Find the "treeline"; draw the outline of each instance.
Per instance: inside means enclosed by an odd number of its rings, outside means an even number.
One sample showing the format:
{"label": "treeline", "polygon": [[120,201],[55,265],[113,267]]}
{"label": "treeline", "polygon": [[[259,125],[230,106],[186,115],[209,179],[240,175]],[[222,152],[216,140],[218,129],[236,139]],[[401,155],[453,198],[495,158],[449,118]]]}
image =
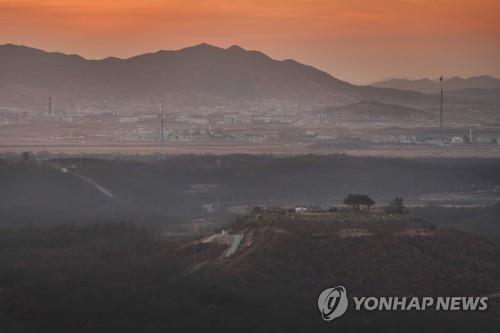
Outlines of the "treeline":
{"label": "treeline", "polygon": [[[186,218],[211,217],[203,205],[214,204],[222,211],[228,206],[297,203],[310,204],[341,203],[348,193],[367,193],[376,202],[392,200],[396,196],[406,198],[423,194],[482,190],[491,191],[500,184],[500,160],[475,161],[470,163],[451,161],[415,160],[354,157],[342,155],[322,156],[312,155],[283,157],[240,155],[215,156],[205,155],[185,155],[167,158],[164,162],[152,159],[137,160],[130,157],[113,159],[87,158],[62,158],[48,161],[24,163],[15,161],[0,163],[0,225],[7,226],[72,222],[91,223],[98,221],[120,221],[128,219],[138,223],[177,223]],[[115,199],[108,198],[74,173],[85,175],[115,194]],[[57,168],[65,167],[69,172],[63,173]]]}

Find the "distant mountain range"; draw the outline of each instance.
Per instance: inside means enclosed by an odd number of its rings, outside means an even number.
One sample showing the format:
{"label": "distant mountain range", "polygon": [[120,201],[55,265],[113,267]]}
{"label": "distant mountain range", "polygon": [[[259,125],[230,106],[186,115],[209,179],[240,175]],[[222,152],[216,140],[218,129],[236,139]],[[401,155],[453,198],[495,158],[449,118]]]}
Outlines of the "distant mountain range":
{"label": "distant mountain range", "polygon": [[[269,107],[277,106],[287,109],[311,111],[325,107],[346,105],[368,100],[384,103],[411,106],[436,104],[436,97],[431,95],[439,89],[439,83],[431,80],[394,80],[378,83],[373,86],[359,86],[340,80],[325,72],[293,60],[275,60],[258,51],[249,51],[235,45],[226,49],[204,44],[173,51],[161,51],[140,55],[126,59],[112,58],[89,60],[77,55],[48,52],[29,47],[7,44],[0,46],[0,107],[33,110],[45,110],[49,96],[54,97],[56,108],[71,110],[79,108],[98,110],[115,109],[132,110],[148,110],[163,102],[178,109],[197,110],[202,108],[241,103],[248,104],[266,102]],[[460,104],[481,100],[486,96],[496,102],[500,95],[498,91],[488,92],[483,89],[500,87],[500,80],[484,76],[468,79],[452,78],[445,81],[446,89],[453,90],[469,88],[464,94],[448,95],[447,103],[452,103],[453,99]]]}
{"label": "distant mountain range", "polygon": [[242,101],[258,102],[269,101],[297,105],[308,105],[312,109],[322,105],[341,105],[363,100],[396,101],[418,100],[423,98],[422,94],[367,86],[357,86],[340,80],[318,69],[291,60],[277,61],[258,51],[247,51],[238,46],[233,46],[226,49],[204,44],[173,51],[162,51],[136,56],[128,59],[108,58],[100,60],[88,60],[77,55],[68,55],[60,53],[51,53],[29,47],[7,44],[0,47],[0,101],[9,105],[18,105],[41,102],[43,106],[50,95],[61,103],[72,104],[126,103],[154,104],[162,101],[192,106],[219,105],[227,102]]}
{"label": "distant mountain range", "polygon": [[[417,80],[399,79],[392,79],[373,83],[372,86],[382,88],[391,88],[395,89],[416,91],[424,93],[435,93],[440,91],[440,83],[438,79],[434,80],[426,78]],[[443,83],[444,90],[453,91],[467,89],[493,89],[500,88],[500,79],[485,75],[481,76],[478,76],[467,78],[454,77],[444,80]]]}

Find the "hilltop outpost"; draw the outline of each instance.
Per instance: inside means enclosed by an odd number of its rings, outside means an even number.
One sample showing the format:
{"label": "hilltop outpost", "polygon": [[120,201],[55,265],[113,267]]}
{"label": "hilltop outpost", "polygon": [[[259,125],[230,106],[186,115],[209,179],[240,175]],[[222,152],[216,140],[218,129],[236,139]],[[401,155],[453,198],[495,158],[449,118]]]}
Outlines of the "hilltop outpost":
{"label": "hilltop outpost", "polygon": [[[292,207],[272,206],[258,206],[254,207],[252,212],[255,214],[270,213],[275,213],[302,214],[306,213],[315,214],[322,214],[335,213],[340,211],[344,212],[348,211],[357,212],[370,212],[375,203],[371,197],[365,194],[349,194],[343,201],[344,206],[334,205],[336,204],[324,205],[296,205]],[[387,206],[382,206],[376,207],[376,212],[384,212],[388,214],[394,214],[405,215],[410,211],[405,207],[403,198],[399,197],[395,197]]]}
{"label": "hilltop outpost", "polygon": [[[409,208],[405,207],[403,198],[397,197],[385,205],[374,207],[375,203],[368,195],[362,194],[350,194],[343,200],[344,206],[333,205],[298,205],[291,207],[269,206],[255,206],[248,215],[237,219],[236,224],[257,222],[262,223],[278,221],[299,219],[305,221],[351,221],[355,222],[364,221],[402,221],[409,212]],[[413,219],[412,222],[418,222],[426,226],[430,226],[419,219]]]}

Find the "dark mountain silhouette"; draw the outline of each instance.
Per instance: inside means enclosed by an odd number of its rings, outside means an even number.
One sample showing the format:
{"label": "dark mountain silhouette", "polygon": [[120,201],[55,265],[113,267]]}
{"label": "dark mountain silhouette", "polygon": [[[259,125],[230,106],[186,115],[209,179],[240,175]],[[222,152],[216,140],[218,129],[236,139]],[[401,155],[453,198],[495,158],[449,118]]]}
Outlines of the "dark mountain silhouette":
{"label": "dark mountain silhouette", "polygon": [[[453,91],[467,89],[493,89],[500,88],[500,79],[485,75],[481,76],[477,76],[468,78],[454,77],[444,80],[444,90]],[[400,79],[392,79],[373,83],[372,86],[383,88],[392,88],[396,89],[416,91],[424,93],[437,93],[440,89],[440,84],[438,80],[433,80],[425,78],[425,79],[414,80]]]}
{"label": "dark mountain silhouette", "polygon": [[[325,288],[341,285],[346,287],[349,296],[388,296],[413,297],[444,296],[483,296],[497,293],[500,287],[499,244],[475,236],[451,230],[425,226],[395,217],[372,214],[336,213],[320,218],[294,214],[268,215],[256,214],[243,219],[226,231],[243,238],[235,247],[229,234],[215,233],[197,238],[175,240],[159,239],[156,233],[129,223],[100,223],[83,226],[75,223],[46,228],[26,228],[16,232],[8,230],[0,233],[2,248],[0,272],[3,297],[0,327],[3,332],[89,332],[155,332],[172,331],[197,332],[210,327],[210,331],[264,332],[332,332],[332,326],[322,320],[316,305],[318,296]],[[389,313],[382,311],[355,311],[351,300],[347,314],[334,323],[336,332],[497,332],[499,308],[496,298],[490,297],[488,311],[404,311]],[[228,256],[230,248],[237,248]]]}
{"label": "dark mountain silhouette", "polygon": [[2,74],[0,83],[3,88],[14,88],[30,90],[46,94],[63,94],[70,97],[81,97],[137,98],[148,97],[159,98],[173,96],[198,97],[204,96],[230,98],[286,98],[293,95],[306,96],[333,96],[335,91],[350,91],[352,86],[312,67],[302,65],[292,60],[276,61],[259,52],[253,51],[246,51],[237,46],[224,49],[204,44],[175,51],[160,51],[127,59],[109,58],[101,60],[88,60],[75,55],[66,55],[59,53],[48,53],[38,50],[20,46],[6,45],[0,48],[1,70]]}
{"label": "dark mountain silhouette", "polygon": [[[228,232],[243,235],[243,240],[235,253],[225,259],[220,253],[207,255],[205,270],[210,270],[212,264],[217,264],[214,274],[241,274],[242,278],[255,282],[260,280],[263,284],[275,280],[285,281],[287,276],[309,276],[301,282],[305,283],[314,281],[312,285],[320,285],[326,281],[348,281],[358,293],[397,294],[452,294],[466,291],[472,294],[486,294],[497,290],[499,286],[496,280],[500,273],[494,262],[499,259],[498,244],[466,233],[437,227],[432,224],[405,220],[399,217],[378,212],[364,216],[345,211],[340,213],[318,216],[271,212],[267,213],[255,212],[239,220]],[[482,274],[491,275],[474,289],[467,287],[467,279]],[[207,245],[206,250],[221,244],[213,235],[201,241]],[[474,270],[474,263],[485,268],[482,273]],[[183,248],[182,253],[191,254],[189,250]],[[326,264],[330,260],[336,261],[335,265]],[[321,272],[321,277],[315,276],[315,272]],[[387,268],[380,271],[377,266]],[[459,276],[465,279],[459,282]],[[393,257],[396,252],[399,258]]]}
{"label": "dark mountain silhouette", "polygon": [[313,67],[301,64],[293,60],[277,61],[257,51],[247,51],[236,45],[226,49],[203,44],[174,51],[162,51],[141,55],[126,59],[110,58],[99,60],[88,60],[76,55],[67,55],[60,53],[50,53],[27,47],[7,44],[0,47],[0,95],[3,100],[21,104],[25,101],[42,100],[44,105],[47,96],[55,96],[60,100],[93,102],[106,101],[121,102],[140,101],[155,102],[166,100],[193,104],[242,100],[258,101],[265,100],[274,100],[305,104],[323,105],[352,103],[363,99],[392,100],[408,99],[415,100],[423,98],[420,94],[412,92],[402,92],[398,90],[356,86],[338,79]]}

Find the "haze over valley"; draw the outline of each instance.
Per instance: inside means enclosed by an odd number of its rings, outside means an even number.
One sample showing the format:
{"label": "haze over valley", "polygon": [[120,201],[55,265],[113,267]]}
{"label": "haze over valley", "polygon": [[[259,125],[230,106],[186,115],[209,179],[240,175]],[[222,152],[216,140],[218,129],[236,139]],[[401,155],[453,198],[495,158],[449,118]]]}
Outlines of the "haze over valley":
{"label": "haze over valley", "polygon": [[500,84],[499,3],[491,0],[432,1],[246,0],[149,0],[0,0],[0,333],[336,332],[500,332]]}
{"label": "haze over valley", "polygon": [[[79,56],[45,52],[41,50],[8,44],[0,47],[0,83],[1,151],[19,151],[23,150],[97,153],[127,152],[152,153],[162,150],[161,146],[171,146],[170,153],[195,152],[247,152],[262,151],[291,154],[309,152],[325,153],[342,152],[361,154],[391,155],[398,152],[391,145],[408,145],[412,155],[429,156],[444,154],[448,156],[494,156],[498,151],[500,93],[497,80],[489,77],[481,77],[464,80],[456,78],[445,80],[444,133],[439,133],[439,83],[429,80],[430,88],[420,89],[416,83],[395,81],[376,84],[385,88],[353,85],[312,67],[291,60],[277,61],[258,51],[247,51],[235,45],[226,49],[204,44],[173,51],[159,51],[126,59],[110,58],[99,60],[87,60]],[[164,122],[163,131],[160,123],[163,116]]]}

